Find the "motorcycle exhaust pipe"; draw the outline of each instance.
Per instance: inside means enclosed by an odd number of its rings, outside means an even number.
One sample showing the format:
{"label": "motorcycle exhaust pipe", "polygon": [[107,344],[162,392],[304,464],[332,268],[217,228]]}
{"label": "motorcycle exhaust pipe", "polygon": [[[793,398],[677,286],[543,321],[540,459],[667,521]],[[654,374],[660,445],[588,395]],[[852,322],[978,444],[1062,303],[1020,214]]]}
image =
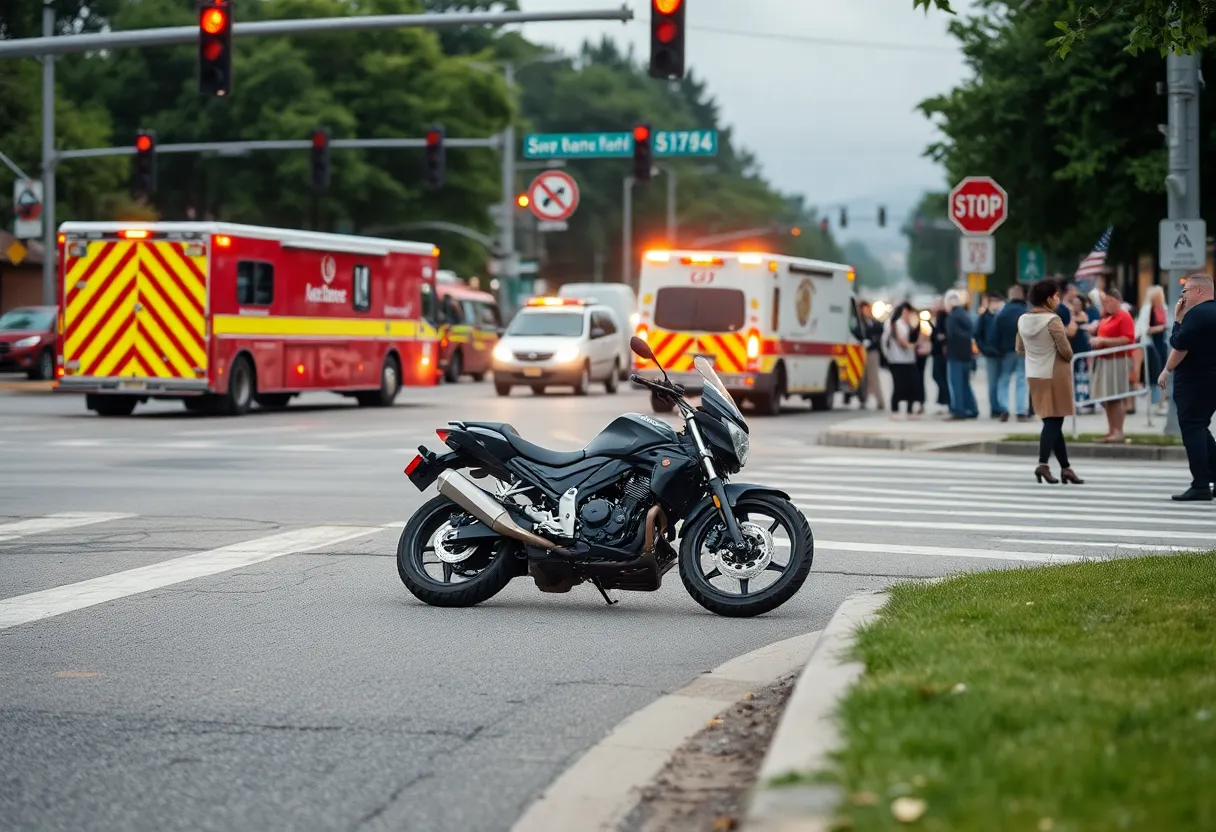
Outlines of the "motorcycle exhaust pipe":
{"label": "motorcycle exhaust pipe", "polygon": [[492,496],[455,470],[446,470],[438,475],[437,484],[439,493],[447,497],[498,533],[514,538],[535,547],[551,550],[558,549],[558,544],[537,535],[521,527],[510,515],[506,507],[497,501]]}

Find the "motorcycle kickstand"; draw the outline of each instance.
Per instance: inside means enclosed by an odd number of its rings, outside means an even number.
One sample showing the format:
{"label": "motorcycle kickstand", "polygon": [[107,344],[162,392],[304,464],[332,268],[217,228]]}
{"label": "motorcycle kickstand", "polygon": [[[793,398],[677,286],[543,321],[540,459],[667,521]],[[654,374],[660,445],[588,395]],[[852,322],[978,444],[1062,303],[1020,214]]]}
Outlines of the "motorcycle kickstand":
{"label": "motorcycle kickstand", "polygon": [[619,603],[619,599],[615,600],[610,599],[599,578],[595,578],[591,581],[609,606]]}

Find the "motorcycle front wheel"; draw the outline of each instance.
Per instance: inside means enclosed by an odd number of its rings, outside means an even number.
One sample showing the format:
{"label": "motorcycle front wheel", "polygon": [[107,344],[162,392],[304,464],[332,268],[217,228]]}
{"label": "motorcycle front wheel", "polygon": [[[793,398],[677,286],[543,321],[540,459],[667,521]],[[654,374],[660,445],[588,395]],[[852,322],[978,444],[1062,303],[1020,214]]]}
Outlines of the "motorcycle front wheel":
{"label": "motorcycle front wheel", "polygon": [[682,537],[679,558],[680,577],[690,595],[707,610],[726,617],[750,617],[763,614],[779,607],[795,595],[808,577],[813,561],[813,536],[805,516],[787,500],[767,494],[756,494],[740,498],[732,510],[748,545],[745,552],[733,552],[725,546],[729,541],[726,525],[717,511],[707,512],[697,519]]}
{"label": "motorcycle front wheel", "polygon": [[400,537],[397,554],[399,576],[410,593],[428,605],[443,607],[471,607],[488,600],[499,592],[518,574],[515,542],[502,537],[473,545],[461,545],[443,541],[456,525],[472,520],[460,507],[447,497],[441,495],[428,500],[408,521]]}

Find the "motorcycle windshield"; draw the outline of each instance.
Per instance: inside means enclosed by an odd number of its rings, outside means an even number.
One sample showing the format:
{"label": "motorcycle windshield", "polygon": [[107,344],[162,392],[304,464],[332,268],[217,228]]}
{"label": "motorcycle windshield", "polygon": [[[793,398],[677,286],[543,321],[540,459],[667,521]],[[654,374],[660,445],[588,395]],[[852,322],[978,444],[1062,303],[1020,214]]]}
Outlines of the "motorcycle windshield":
{"label": "motorcycle windshield", "polygon": [[706,382],[703,391],[703,397],[710,396],[729,413],[738,419],[740,423],[746,423],[735,402],[707,359],[697,355],[694,359],[694,365]]}

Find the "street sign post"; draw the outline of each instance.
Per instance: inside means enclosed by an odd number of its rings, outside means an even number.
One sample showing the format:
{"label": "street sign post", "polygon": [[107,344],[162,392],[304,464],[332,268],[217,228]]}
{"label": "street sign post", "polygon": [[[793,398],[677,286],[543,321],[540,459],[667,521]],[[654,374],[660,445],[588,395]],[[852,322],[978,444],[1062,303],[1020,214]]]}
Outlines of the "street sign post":
{"label": "street sign post", "polygon": [[1042,249],[1036,246],[1019,242],[1017,249],[1017,259],[1018,281],[1022,283],[1034,283],[1044,278],[1046,274],[1045,263],[1045,254]]}
{"label": "street sign post", "polygon": [[1006,191],[989,176],[972,176],[962,179],[949,193],[949,219],[966,235],[990,235],[1006,220],[1008,212],[1008,199]]}
{"label": "street sign post", "polygon": [[992,274],[995,270],[995,239],[990,236],[962,236],[960,240],[960,267],[962,271],[971,274]]}
{"label": "street sign post", "polygon": [[[526,159],[547,159],[632,158],[634,150],[633,132],[600,132],[587,133],[526,134],[524,138],[523,154]],[[718,152],[719,134],[717,130],[688,130],[666,131],[659,130],[652,133],[653,156],[666,158],[697,156],[701,157],[716,156]]]}
{"label": "street sign post", "polygon": [[1167,219],[1160,222],[1159,229],[1159,257],[1161,270],[1187,271],[1204,269],[1206,265],[1206,222],[1200,219]]}
{"label": "street sign post", "polygon": [[529,208],[538,220],[538,231],[555,231],[568,229],[566,221],[573,215],[578,206],[580,196],[578,185],[570,175],[560,170],[547,170],[538,175],[528,188]]}

